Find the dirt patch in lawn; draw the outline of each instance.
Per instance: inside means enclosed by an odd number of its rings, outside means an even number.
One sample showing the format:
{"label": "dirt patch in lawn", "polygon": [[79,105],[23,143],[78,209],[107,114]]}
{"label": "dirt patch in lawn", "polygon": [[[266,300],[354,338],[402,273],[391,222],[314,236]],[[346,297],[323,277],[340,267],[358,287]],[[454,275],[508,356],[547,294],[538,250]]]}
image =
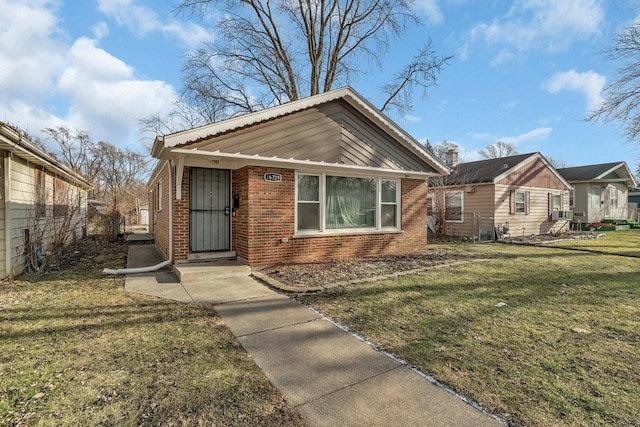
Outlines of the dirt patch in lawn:
{"label": "dirt patch in lawn", "polygon": [[434,250],[415,254],[396,256],[376,256],[352,259],[296,264],[278,264],[261,269],[260,273],[290,287],[310,288],[319,287],[325,287],[329,285],[393,275],[456,262],[469,259],[470,255],[447,250]]}

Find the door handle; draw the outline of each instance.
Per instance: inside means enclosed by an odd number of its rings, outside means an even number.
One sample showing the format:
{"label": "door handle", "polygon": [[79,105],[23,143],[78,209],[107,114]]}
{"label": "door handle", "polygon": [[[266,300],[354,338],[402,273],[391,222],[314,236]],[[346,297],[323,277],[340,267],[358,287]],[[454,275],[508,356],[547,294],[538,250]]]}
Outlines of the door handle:
{"label": "door handle", "polygon": [[229,206],[225,206],[224,213],[225,211],[225,215],[230,215],[230,208]]}

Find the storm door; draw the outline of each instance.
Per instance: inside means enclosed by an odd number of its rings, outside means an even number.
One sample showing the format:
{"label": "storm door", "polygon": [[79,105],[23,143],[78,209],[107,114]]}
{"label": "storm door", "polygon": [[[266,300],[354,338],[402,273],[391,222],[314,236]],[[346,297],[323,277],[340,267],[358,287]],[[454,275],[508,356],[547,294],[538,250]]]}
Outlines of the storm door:
{"label": "storm door", "polygon": [[230,205],[230,171],[218,169],[190,168],[190,252],[199,252],[230,251],[230,228],[231,224]]}

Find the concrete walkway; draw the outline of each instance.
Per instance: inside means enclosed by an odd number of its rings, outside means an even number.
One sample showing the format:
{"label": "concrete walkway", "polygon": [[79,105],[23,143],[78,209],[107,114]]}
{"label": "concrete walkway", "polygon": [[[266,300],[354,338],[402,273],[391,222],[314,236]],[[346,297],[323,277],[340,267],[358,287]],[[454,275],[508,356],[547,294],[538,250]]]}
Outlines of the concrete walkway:
{"label": "concrete walkway", "polygon": [[[185,302],[213,304],[218,314],[273,384],[298,411],[309,426],[495,426],[501,425],[496,419],[482,412],[398,361],[380,352],[289,297],[276,292],[247,276],[181,283],[170,270],[152,273],[126,275],[125,290]],[[158,264],[163,259],[154,244],[136,244],[129,247],[128,267],[139,267]]]}

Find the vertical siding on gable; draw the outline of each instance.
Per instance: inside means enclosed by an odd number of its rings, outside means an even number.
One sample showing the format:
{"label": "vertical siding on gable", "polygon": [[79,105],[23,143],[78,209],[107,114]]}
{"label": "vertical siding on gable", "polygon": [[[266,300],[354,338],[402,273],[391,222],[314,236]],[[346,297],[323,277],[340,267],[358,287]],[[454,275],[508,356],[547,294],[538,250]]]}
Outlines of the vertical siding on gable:
{"label": "vertical siding on gable", "polygon": [[496,184],[503,185],[513,185],[511,186],[546,188],[556,190],[564,190],[565,186],[559,178],[538,158],[508,175]]}

